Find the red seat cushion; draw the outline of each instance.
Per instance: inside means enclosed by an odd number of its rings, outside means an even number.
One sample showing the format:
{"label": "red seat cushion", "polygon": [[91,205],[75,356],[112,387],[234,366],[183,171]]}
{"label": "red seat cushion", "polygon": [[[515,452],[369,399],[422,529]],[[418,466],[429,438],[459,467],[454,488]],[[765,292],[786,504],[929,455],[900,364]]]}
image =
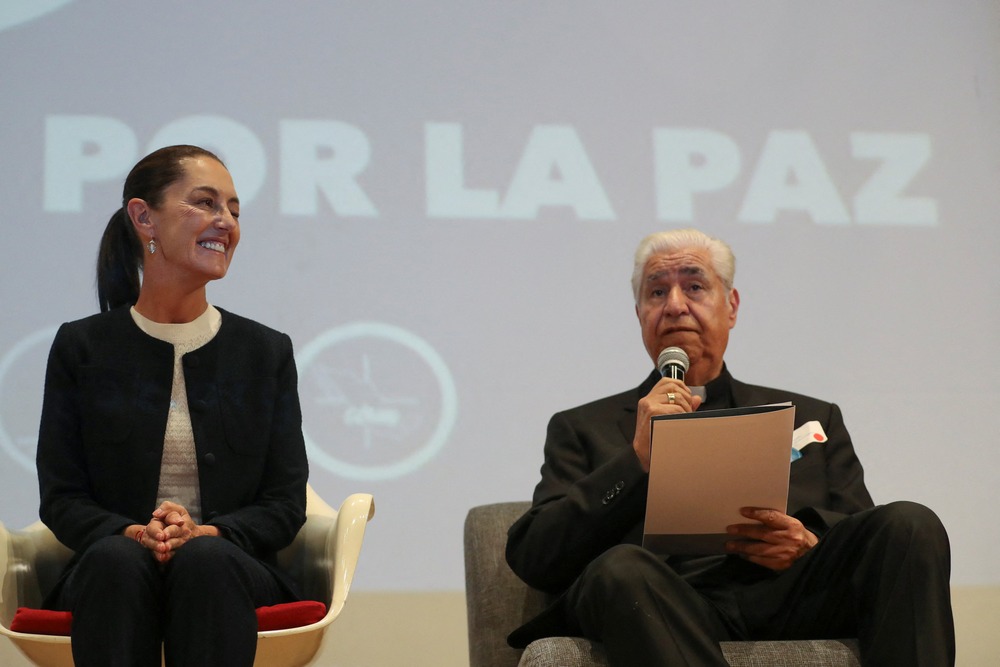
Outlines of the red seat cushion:
{"label": "red seat cushion", "polygon": [[[326,605],[316,601],[300,601],[257,608],[256,612],[259,631],[279,630],[305,626],[319,621],[326,615]],[[33,634],[65,636],[70,635],[72,620],[72,612],[33,609],[22,607],[17,609],[10,628],[14,632]]]}
{"label": "red seat cushion", "polygon": [[72,612],[32,609],[19,606],[11,623],[10,629],[15,632],[34,634],[53,635],[69,635],[72,622]]}
{"label": "red seat cushion", "polygon": [[300,601],[256,608],[258,631],[279,630],[305,626],[320,621],[326,615],[326,604],[316,601]]}

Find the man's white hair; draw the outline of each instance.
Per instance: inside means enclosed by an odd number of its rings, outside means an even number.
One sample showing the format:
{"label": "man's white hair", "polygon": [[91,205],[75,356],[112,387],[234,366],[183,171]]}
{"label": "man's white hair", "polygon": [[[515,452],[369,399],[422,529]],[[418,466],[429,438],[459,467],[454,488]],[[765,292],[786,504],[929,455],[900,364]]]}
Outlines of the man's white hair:
{"label": "man's white hair", "polygon": [[696,229],[687,228],[654,233],[644,238],[639,244],[635,253],[632,284],[635,301],[638,305],[644,268],[650,257],[657,254],[678,252],[686,249],[699,248],[707,250],[714,270],[722,281],[728,293],[732,289],[735,271],[735,258],[730,246],[720,239],[711,237]]}

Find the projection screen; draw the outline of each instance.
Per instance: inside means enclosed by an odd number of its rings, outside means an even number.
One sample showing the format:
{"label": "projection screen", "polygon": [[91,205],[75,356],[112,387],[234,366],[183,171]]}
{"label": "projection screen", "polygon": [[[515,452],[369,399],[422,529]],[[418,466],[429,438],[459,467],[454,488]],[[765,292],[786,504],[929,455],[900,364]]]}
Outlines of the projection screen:
{"label": "projection screen", "polygon": [[294,341],[313,485],[331,505],[357,490],[374,493],[377,505],[355,586],[364,590],[457,590],[463,587],[461,529],[468,508],[487,502],[528,499],[537,480],[547,419],[558,410],[636,386],[652,368],[640,339],[629,283],[634,245],[651,231],[692,225],[728,240],[736,252],[741,309],[726,357],[739,379],[814,395],[840,404],[877,503],[909,498],[937,510],[952,536],[955,584],[1000,584],[1000,542],[989,507],[1000,505],[993,412],[1000,403],[1000,224],[1000,5],[992,1],[954,0],[811,3],[781,1],[625,2],[226,2],[170,3],[7,0],[0,9],[0,304],[0,521],[17,528],[38,519],[34,463],[45,359],[56,326],[97,311],[93,273],[99,236],[120,199],[122,178],[139,156],[168,143],[195,143],[217,151],[230,167],[242,201],[242,240],[228,277],[209,286],[210,302],[289,333]]}

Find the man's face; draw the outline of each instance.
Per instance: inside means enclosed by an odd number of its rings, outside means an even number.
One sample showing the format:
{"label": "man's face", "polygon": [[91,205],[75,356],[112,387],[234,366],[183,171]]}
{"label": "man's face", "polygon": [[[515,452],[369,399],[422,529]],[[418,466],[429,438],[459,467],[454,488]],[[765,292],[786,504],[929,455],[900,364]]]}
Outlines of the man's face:
{"label": "man's face", "polygon": [[643,341],[649,355],[655,364],[659,354],[665,347],[674,346],[682,348],[690,358],[690,366],[684,382],[691,386],[704,385],[720,374],[731,327],[735,326],[740,297],[735,289],[728,291],[714,269],[707,250],[700,248],[688,248],[677,252],[656,254],[650,257],[644,268],[636,311],[641,326]]}

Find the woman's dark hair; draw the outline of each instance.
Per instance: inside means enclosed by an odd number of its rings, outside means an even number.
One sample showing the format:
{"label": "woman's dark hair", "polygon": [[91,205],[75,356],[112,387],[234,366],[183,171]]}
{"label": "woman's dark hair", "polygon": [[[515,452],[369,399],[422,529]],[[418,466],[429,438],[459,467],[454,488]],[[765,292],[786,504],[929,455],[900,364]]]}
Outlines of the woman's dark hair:
{"label": "woman's dark hair", "polygon": [[121,306],[134,305],[138,298],[140,286],[140,276],[143,264],[143,247],[125,208],[129,200],[136,198],[142,199],[152,208],[161,206],[164,190],[184,176],[184,168],[181,163],[186,158],[207,157],[224,164],[216,155],[205,149],[190,145],[175,145],[159,149],[143,158],[134,166],[124,182],[121,207],[111,216],[101,240],[97,264],[97,287],[99,304],[102,312]]}

